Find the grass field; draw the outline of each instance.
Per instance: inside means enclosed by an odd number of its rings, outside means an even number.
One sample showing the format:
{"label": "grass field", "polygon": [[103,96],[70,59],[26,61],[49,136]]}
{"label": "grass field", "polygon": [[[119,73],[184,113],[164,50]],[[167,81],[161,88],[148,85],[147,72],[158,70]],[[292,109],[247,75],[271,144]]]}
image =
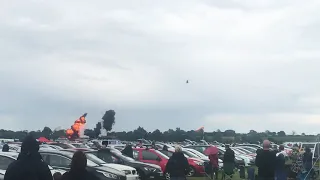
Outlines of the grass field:
{"label": "grass field", "polygon": [[[208,177],[204,175],[205,176],[199,177],[192,177],[186,178],[189,180],[210,180],[210,178],[208,178]],[[235,175],[234,173],[232,180],[241,180],[240,175],[239,177],[239,172],[235,171]],[[218,176],[218,180],[221,180],[222,178],[222,172],[219,172]],[[248,177],[246,172],[246,178]],[[254,171],[257,172],[257,170]],[[247,171],[246,169],[245,172]]]}

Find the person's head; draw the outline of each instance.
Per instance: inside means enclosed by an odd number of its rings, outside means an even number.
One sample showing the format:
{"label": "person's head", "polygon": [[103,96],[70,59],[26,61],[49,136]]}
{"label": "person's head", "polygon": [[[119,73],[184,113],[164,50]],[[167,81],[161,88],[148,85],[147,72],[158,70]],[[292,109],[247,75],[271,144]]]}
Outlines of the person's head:
{"label": "person's head", "polygon": [[55,172],[53,175],[53,180],[61,180],[62,176],[63,175],[59,172]]}
{"label": "person's head", "polygon": [[280,145],[279,148],[280,151],[283,151],[284,149],[284,145]]}
{"label": "person's head", "polygon": [[225,150],[226,150],[230,149],[230,145],[228,144],[225,145]]}
{"label": "person's head", "polygon": [[178,153],[182,152],[182,150],[181,146],[175,146],[175,152]]}
{"label": "person's head", "polygon": [[29,135],[26,136],[22,143],[21,148],[21,153],[24,154],[31,154],[36,153],[38,152],[40,147],[39,148],[39,143],[33,136],[29,134]]}
{"label": "person's head", "polygon": [[271,144],[269,140],[264,140],[263,143],[263,149],[265,150],[269,150],[270,148],[270,144]]}
{"label": "person's head", "polygon": [[9,148],[8,144],[4,144],[2,150],[2,152],[9,152]]}
{"label": "person's head", "polygon": [[71,170],[84,170],[86,168],[87,164],[87,158],[85,154],[81,151],[76,151],[73,156],[72,159],[71,166]]}
{"label": "person's head", "polygon": [[306,153],[311,153],[311,151],[310,147],[306,147],[305,150]]}

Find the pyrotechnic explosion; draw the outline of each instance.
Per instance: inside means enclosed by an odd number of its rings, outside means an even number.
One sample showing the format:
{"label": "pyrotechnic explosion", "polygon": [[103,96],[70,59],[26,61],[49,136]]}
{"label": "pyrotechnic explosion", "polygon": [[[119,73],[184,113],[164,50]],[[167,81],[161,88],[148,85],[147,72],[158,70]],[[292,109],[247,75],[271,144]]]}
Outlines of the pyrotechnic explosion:
{"label": "pyrotechnic explosion", "polygon": [[86,117],[87,113],[83,114],[79,119],[77,119],[71,127],[71,128],[66,130],[66,134],[69,139],[78,138],[80,137],[80,134],[81,130],[84,130],[84,127],[86,123]]}

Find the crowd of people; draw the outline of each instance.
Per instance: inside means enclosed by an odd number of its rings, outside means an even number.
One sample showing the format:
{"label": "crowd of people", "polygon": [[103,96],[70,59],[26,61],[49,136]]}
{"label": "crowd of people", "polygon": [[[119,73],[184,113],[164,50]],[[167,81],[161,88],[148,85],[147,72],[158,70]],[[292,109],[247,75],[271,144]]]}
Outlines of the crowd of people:
{"label": "crowd of people", "polygon": [[[299,148],[294,146],[292,154],[289,158],[284,150],[284,146],[280,145],[278,151],[270,150],[270,141],[266,140],[263,143],[263,149],[258,150],[255,163],[258,168],[258,178],[264,180],[274,179],[278,180],[297,179],[310,179],[313,174],[312,153],[310,148],[306,148],[304,153],[299,152]],[[286,163],[286,159],[291,159],[292,163],[287,165]]]}
{"label": "crowd of people", "polygon": [[[86,170],[87,160],[86,156],[83,152],[79,151],[75,152],[72,159],[71,166],[70,170],[64,174],[56,173],[52,175],[50,170],[48,166],[44,161],[41,156],[39,152],[39,144],[36,139],[29,135],[23,140],[21,147],[21,151],[18,156],[17,160],[10,164],[7,169],[3,180],[99,180],[94,174]],[[2,151],[7,152],[9,151],[9,146],[4,145]]]}
{"label": "crowd of people", "polygon": [[[75,152],[72,159],[70,170],[64,174],[56,173],[53,176],[48,166],[43,160],[39,152],[39,144],[36,139],[29,135],[23,140],[21,147],[21,151],[16,161],[10,164],[5,173],[4,180],[98,180],[98,178],[92,173],[86,170],[87,162],[86,155],[80,151]],[[300,178],[304,179],[312,174],[312,153],[310,148],[306,148],[303,154],[299,152],[298,148],[294,148],[291,156],[292,164],[289,170],[286,165],[286,159],[288,156],[284,150],[284,146],[280,146],[278,151],[270,150],[270,141],[266,140],[263,143],[263,149],[257,150],[257,154],[255,164],[258,168],[258,172],[257,176],[258,180],[272,180],[270,179],[283,180]],[[185,180],[189,170],[189,166],[187,158],[184,155],[180,146],[176,146],[175,151],[168,161],[166,166],[166,170],[170,175],[170,180]],[[223,160],[223,175],[228,175],[232,178],[235,167],[235,153],[227,144]],[[212,179],[218,179],[219,166],[218,159],[218,153],[208,154],[209,162],[209,169],[207,166],[206,168]],[[129,145],[121,152],[125,155],[133,158],[133,150],[131,145]],[[9,152],[9,146],[5,144],[3,147],[2,152]],[[165,145],[162,150],[169,150]]]}

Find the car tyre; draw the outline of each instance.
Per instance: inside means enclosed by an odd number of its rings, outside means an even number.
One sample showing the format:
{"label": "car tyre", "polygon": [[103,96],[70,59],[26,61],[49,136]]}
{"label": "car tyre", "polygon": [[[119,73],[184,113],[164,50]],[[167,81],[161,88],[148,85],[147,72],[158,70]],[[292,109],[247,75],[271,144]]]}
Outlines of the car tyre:
{"label": "car tyre", "polygon": [[190,166],[189,171],[187,175],[188,177],[192,177],[195,176],[196,172],[194,167]]}
{"label": "car tyre", "polygon": [[165,172],[164,175],[166,180],[170,180],[170,174],[167,172]]}

